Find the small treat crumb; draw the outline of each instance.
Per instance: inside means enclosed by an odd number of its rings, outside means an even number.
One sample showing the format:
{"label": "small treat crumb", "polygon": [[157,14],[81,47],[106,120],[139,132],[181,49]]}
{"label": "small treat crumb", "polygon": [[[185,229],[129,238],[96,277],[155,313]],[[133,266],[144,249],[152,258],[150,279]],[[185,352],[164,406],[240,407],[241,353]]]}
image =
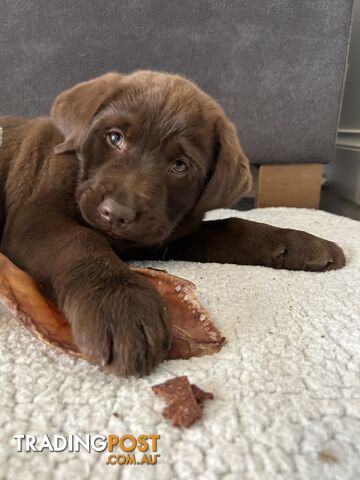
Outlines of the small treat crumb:
{"label": "small treat crumb", "polygon": [[327,449],[322,449],[324,450],[319,451],[318,456],[319,460],[325,463],[337,463],[338,461],[338,459],[335,454],[331,450]]}
{"label": "small treat crumb", "polygon": [[152,386],[153,392],[168,401],[168,406],[164,408],[162,413],[164,417],[172,421],[172,424],[175,426],[188,428],[197,420],[201,418],[202,414],[201,406],[205,400],[212,399],[213,395],[210,393],[204,391],[195,385],[189,383],[187,376],[178,376],[180,377],[175,377],[161,384]]}

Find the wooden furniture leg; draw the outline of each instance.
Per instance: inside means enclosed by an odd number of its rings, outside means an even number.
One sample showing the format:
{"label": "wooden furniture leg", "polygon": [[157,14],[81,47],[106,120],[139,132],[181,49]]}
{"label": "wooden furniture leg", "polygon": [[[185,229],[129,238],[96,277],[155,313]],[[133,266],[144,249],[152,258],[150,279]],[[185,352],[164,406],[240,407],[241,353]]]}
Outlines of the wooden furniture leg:
{"label": "wooden furniture leg", "polygon": [[258,167],[258,171],[256,200],[256,207],[273,207],[277,206],[307,208],[318,208],[319,206],[323,164],[273,164],[271,165],[262,165]]}

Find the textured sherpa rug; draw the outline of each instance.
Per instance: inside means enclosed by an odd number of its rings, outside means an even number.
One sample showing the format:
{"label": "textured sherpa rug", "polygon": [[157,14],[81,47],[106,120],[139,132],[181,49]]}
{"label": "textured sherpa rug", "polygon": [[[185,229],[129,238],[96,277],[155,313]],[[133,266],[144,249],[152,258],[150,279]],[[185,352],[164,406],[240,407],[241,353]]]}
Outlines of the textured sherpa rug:
{"label": "textured sherpa rug", "polygon": [[[231,215],[276,225],[303,229],[339,243],[345,251],[348,265],[340,271],[317,273],[281,271],[260,267],[172,262],[147,263],[192,280],[197,284],[201,299],[213,314],[218,326],[227,338],[227,343],[220,353],[207,357],[165,362],[148,378],[116,378],[85,362],[60,353],[40,343],[4,312],[0,325],[0,478],[55,479],[199,479],[208,480],[223,478],[227,480],[268,479],[359,479],[360,473],[360,223],[320,211],[279,208],[245,212],[215,211],[209,217],[219,218]],[[50,437],[59,434],[160,434],[158,465],[106,465],[107,454],[94,452],[17,452],[14,434],[32,434],[42,438],[46,432]],[[186,431],[174,428],[160,415],[165,403],[151,392],[151,385],[184,373],[200,387],[214,393],[215,399],[205,403],[203,419]]]}

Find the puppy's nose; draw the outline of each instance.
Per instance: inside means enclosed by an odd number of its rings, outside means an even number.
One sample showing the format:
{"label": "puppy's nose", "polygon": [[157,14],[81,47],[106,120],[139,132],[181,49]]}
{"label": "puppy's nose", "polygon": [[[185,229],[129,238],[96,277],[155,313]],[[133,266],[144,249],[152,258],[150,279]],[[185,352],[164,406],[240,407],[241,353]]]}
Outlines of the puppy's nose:
{"label": "puppy's nose", "polygon": [[99,206],[99,212],[102,219],[108,223],[115,223],[119,225],[124,225],[124,226],[133,222],[135,218],[136,213],[133,209],[122,205],[110,198],[106,198]]}

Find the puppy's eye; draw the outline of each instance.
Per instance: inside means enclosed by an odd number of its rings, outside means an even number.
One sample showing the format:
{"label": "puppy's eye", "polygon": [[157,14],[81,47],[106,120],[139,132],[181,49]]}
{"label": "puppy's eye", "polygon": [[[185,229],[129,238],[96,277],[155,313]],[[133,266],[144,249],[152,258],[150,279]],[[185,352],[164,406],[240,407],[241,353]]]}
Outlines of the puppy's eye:
{"label": "puppy's eye", "polygon": [[121,132],[117,131],[110,131],[106,136],[108,142],[112,145],[120,149],[123,145],[124,141],[124,136]]}
{"label": "puppy's eye", "polygon": [[189,170],[189,166],[188,165],[185,161],[181,159],[178,159],[174,161],[170,168],[170,171],[175,174],[178,175],[184,175]]}

